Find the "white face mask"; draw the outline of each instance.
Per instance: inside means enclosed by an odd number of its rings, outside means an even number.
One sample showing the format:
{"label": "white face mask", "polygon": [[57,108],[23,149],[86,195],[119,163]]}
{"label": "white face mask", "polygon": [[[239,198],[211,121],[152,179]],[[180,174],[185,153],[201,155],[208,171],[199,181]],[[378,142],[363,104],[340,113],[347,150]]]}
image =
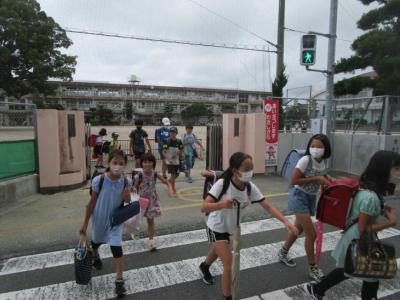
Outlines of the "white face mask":
{"label": "white face mask", "polygon": [[313,158],[317,159],[321,158],[324,154],[324,149],[322,148],[310,148],[309,150],[310,154]]}
{"label": "white face mask", "polygon": [[246,183],[250,181],[253,176],[253,171],[243,172],[241,172],[239,171],[241,175],[241,177],[239,177],[240,181],[244,182]]}
{"label": "white face mask", "polygon": [[389,183],[395,184],[397,184],[395,185],[400,184],[400,171],[393,171],[390,176]]}
{"label": "white face mask", "polygon": [[110,165],[110,168],[111,172],[114,176],[118,176],[122,174],[124,167],[120,165]]}

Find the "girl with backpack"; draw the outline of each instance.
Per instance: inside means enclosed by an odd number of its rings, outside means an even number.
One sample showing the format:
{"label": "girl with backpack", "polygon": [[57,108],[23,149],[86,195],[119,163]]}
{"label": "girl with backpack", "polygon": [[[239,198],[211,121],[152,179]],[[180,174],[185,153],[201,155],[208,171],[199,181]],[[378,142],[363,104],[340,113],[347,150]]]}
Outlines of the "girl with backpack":
{"label": "girl with backpack", "polygon": [[[305,250],[309,266],[309,275],[313,280],[318,281],[323,277],[323,273],[316,265],[314,250],[314,246],[316,238],[316,232],[311,217],[315,215],[316,207],[317,195],[322,185],[328,185],[330,179],[327,173],[326,161],[331,155],[331,145],[326,135],[322,134],[317,134],[312,136],[308,143],[305,154],[298,162],[293,173],[291,181],[290,196],[288,205],[288,209],[296,215],[295,225],[298,229],[300,234],[304,231],[305,235]],[[288,256],[288,252],[298,237],[290,232],[283,246],[278,253],[278,257],[281,262],[290,267],[295,267],[296,263]]]}
{"label": "girl with backpack", "polygon": [[[307,295],[316,300],[323,299],[325,292],[332,287],[347,279],[344,271],[345,259],[347,250],[350,244],[353,239],[358,239],[367,231],[367,226],[371,225],[372,232],[378,232],[397,225],[397,218],[393,208],[384,204],[383,200],[383,196],[394,192],[394,185],[400,184],[400,154],[390,151],[378,151],[372,156],[367,167],[360,177],[360,189],[353,198],[351,210],[349,216],[355,222],[344,233],[332,253],[332,257],[336,260],[336,268],[332,271],[318,283],[308,283],[304,285],[304,289]],[[363,279],[361,294],[361,300],[368,300],[377,299],[377,292],[379,287],[379,283],[378,279]],[[379,215],[383,215],[387,222],[378,222]]]}
{"label": "girl with backpack", "polygon": [[124,176],[123,172],[127,161],[127,157],[121,149],[110,152],[108,161],[109,167],[106,173],[94,178],[92,182],[92,191],[89,203],[87,204],[85,216],[82,224],[80,228],[80,234],[86,235],[89,219],[91,219],[92,225],[91,242],[94,254],[93,266],[99,271],[102,267],[102,262],[100,258],[98,250],[101,244],[106,243],[110,245],[111,251],[115,261],[116,274],[115,289],[115,293],[119,296],[125,295],[126,290],[124,286],[123,273],[124,264],[123,259],[122,243],[123,225],[111,226],[111,218],[115,210],[124,202],[129,203],[131,199],[131,193],[132,181]]}
{"label": "girl with backpack", "polygon": [[[201,263],[199,267],[203,277],[203,282],[207,284],[213,284],[213,277],[209,271],[210,265],[219,257],[223,263],[222,286],[222,291],[225,299],[232,299],[231,290],[232,254],[230,247],[230,237],[236,228],[237,221],[237,209],[241,210],[250,204],[255,203],[259,203],[265,210],[285,224],[286,229],[296,236],[299,230],[287,220],[278,210],[265,200],[264,196],[255,184],[250,181],[253,175],[253,162],[251,156],[241,152],[236,152],[230,158],[229,163],[229,167],[224,173],[222,177],[212,187],[203,203],[202,210],[203,213],[209,213],[207,221],[207,233],[208,239],[211,244],[211,248],[204,262]],[[239,208],[235,208],[234,203],[239,206]]]}
{"label": "girl with backpack", "polygon": [[99,167],[104,168],[103,163],[103,152],[104,154],[103,147],[103,140],[104,138],[107,134],[107,132],[105,128],[101,128],[97,137],[96,138],[95,145],[93,149],[93,157],[96,158],[96,167]]}
{"label": "girl with backpack", "polygon": [[156,160],[154,155],[150,153],[146,153],[142,156],[141,163],[141,167],[143,171],[138,173],[134,177],[134,185],[140,196],[149,199],[149,205],[145,211],[144,216],[147,220],[148,227],[149,245],[150,251],[156,251],[156,245],[154,237],[155,235],[155,224],[154,219],[161,216],[161,211],[160,200],[158,194],[156,190],[156,180],[159,179],[163,183],[167,185],[168,189],[168,195],[170,198],[173,194],[172,186],[169,181],[155,171],[156,165]]}

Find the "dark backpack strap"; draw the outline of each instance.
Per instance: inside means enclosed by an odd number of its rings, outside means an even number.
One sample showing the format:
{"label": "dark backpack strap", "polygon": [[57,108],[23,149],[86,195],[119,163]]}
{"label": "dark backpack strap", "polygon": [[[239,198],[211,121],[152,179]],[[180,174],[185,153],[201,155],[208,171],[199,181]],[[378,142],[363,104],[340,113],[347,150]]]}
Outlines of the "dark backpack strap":
{"label": "dark backpack strap", "polygon": [[251,183],[249,182],[246,183],[247,196],[250,197],[251,194],[251,190],[252,186],[251,188]]}
{"label": "dark backpack strap", "polygon": [[105,174],[104,173],[100,175],[99,184],[99,189],[97,193],[97,197],[98,197],[100,193],[103,186]]}

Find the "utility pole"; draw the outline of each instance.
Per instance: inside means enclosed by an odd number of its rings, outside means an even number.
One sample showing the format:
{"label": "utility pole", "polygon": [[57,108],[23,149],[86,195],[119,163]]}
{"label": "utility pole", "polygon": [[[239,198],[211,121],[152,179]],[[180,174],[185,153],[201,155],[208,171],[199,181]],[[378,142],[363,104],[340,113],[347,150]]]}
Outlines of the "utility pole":
{"label": "utility pole", "polygon": [[333,95],[334,77],[334,67],[335,57],[336,37],[337,20],[338,0],[331,0],[330,4],[329,33],[328,55],[327,64],[327,69],[326,92],[326,116],[327,120],[326,127],[326,132],[327,136],[331,139],[331,133],[333,129],[333,123],[332,116],[334,115],[332,110],[333,106],[333,101],[334,93]]}
{"label": "utility pole", "polygon": [[277,51],[277,60],[276,73],[276,77],[283,71],[284,61],[284,39],[285,9],[285,0],[279,0],[279,9],[278,22],[277,43],[278,48]]}

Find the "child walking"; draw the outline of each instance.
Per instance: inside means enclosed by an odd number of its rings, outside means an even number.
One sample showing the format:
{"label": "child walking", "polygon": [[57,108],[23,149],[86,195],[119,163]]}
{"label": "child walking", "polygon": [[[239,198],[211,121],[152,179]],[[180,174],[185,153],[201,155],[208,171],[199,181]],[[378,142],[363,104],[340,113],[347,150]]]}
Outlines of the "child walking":
{"label": "child walking", "polygon": [[[323,277],[322,271],[317,267],[315,263],[314,247],[316,236],[316,232],[311,217],[315,215],[316,207],[317,195],[320,189],[321,185],[328,185],[330,179],[327,175],[326,161],[331,155],[331,148],[330,143],[326,135],[318,134],[311,137],[308,143],[305,154],[298,162],[292,176],[291,183],[290,196],[288,206],[289,210],[294,212],[296,217],[295,224],[300,234],[304,231],[305,235],[305,250],[309,266],[309,275],[313,280],[318,281]],[[288,253],[298,236],[290,233],[289,234],[283,246],[278,253],[278,257],[281,262],[290,267],[295,267],[296,263],[289,257]]]}
{"label": "child walking", "polygon": [[156,160],[154,155],[150,153],[145,153],[142,157],[141,162],[141,166],[143,171],[136,174],[134,178],[134,185],[140,196],[149,199],[149,205],[144,214],[144,216],[147,220],[148,228],[149,243],[149,247],[150,251],[156,251],[155,232],[155,223],[154,219],[161,216],[161,209],[160,200],[158,194],[156,190],[156,181],[158,178],[162,182],[167,185],[168,189],[168,195],[170,198],[173,194],[173,190],[171,184],[162,176],[155,171],[156,165]]}
{"label": "child walking", "polygon": [[99,132],[98,136],[97,136],[95,145],[93,149],[94,154],[97,159],[96,162],[96,167],[103,167],[103,139],[107,134],[107,132],[105,128],[102,128]]}
{"label": "child walking", "polygon": [[91,242],[94,254],[93,266],[98,270],[102,269],[102,264],[98,250],[101,244],[109,244],[115,261],[116,274],[115,289],[115,293],[119,296],[123,296],[126,292],[124,285],[123,274],[124,264],[123,257],[122,244],[123,224],[115,226],[111,226],[111,217],[115,209],[121,205],[122,201],[126,202],[130,202],[130,190],[132,186],[132,181],[123,175],[123,171],[126,165],[127,158],[122,150],[114,150],[109,155],[109,170],[105,173],[94,178],[92,182],[92,192],[90,200],[86,208],[85,216],[82,224],[80,228],[80,233],[86,235],[88,224],[90,218],[92,225]]}
{"label": "child walking", "polygon": [[200,161],[202,159],[201,152],[197,153],[196,147],[196,143],[201,149],[201,151],[204,151],[204,147],[199,140],[198,141],[196,136],[193,132],[193,126],[191,125],[186,125],[186,133],[182,133],[182,142],[184,146],[185,161],[186,171],[185,169],[185,174],[188,183],[192,183],[193,181],[190,171],[194,166],[195,158],[199,157]]}
{"label": "child walking", "polygon": [[203,203],[202,212],[209,213],[207,221],[207,233],[208,239],[211,244],[211,248],[204,262],[201,263],[199,267],[203,277],[203,282],[207,284],[213,284],[213,277],[209,270],[210,265],[219,257],[223,263],[222,286],[222,291],[225,299],[232,299],[231,290],[232,254],[230,246],[230,237],[236,228],[237,208],[233,207],[234,201],[238,203],[242,209],[253,203],[259,203],[264,209],[283,223],[288,231],[294,235],[298,235],[298,229],[287,220],[277,209],[267,202],[257,186],[250,181],[253,175],[253,162],[250,156],[241,152],[236,152],[230,157],[229,164],[229,168],[223,173],[223,178],[218,180],[212,187]]}
{"label": "child walking", "polygon": [[181,140],[177,138],[178,130],[176,127],[170,127],[170,136],[168,140],[163,144],[164,154],[165,163],[167,164],[168,171],[171,175],[169,180],[173,189],[174,194],[176,192],[175,187],[175,179],[179,176],[180,166],[180,162],[184,157],[183,149],[183,145]]}
{"label": "child walking", "polygon": [[[390,151],[378,151],[371,158],[368,165],[360,178],[360,189],[355,196],[353,200],[349,217],[350,220],[355,220],[355,223],[345,231],[332,253],[332,257],[336,260],[336,268],[333,270],[318,283],[308,283],[303,286],[306,293],[312,299],[318,300],[323,298],[327,290],[350,277],[345,275],[344,269],[346,254],[348,247],[353,239],[359,239],[367,231],[367,227],[370,226],[372,231],[375,233],[391,227],[395,227],[397,223],[397,217],[394,208],[384,204],[383,196],[393,193],[395,185],[400,184],[400,154]],[[377,299],[377,293],[379,286],[379,279],[365,278],[362,283],[361,292],[361,300],[370,300]],[[385,221],[379,219],[380,215],[384,217]]]}

